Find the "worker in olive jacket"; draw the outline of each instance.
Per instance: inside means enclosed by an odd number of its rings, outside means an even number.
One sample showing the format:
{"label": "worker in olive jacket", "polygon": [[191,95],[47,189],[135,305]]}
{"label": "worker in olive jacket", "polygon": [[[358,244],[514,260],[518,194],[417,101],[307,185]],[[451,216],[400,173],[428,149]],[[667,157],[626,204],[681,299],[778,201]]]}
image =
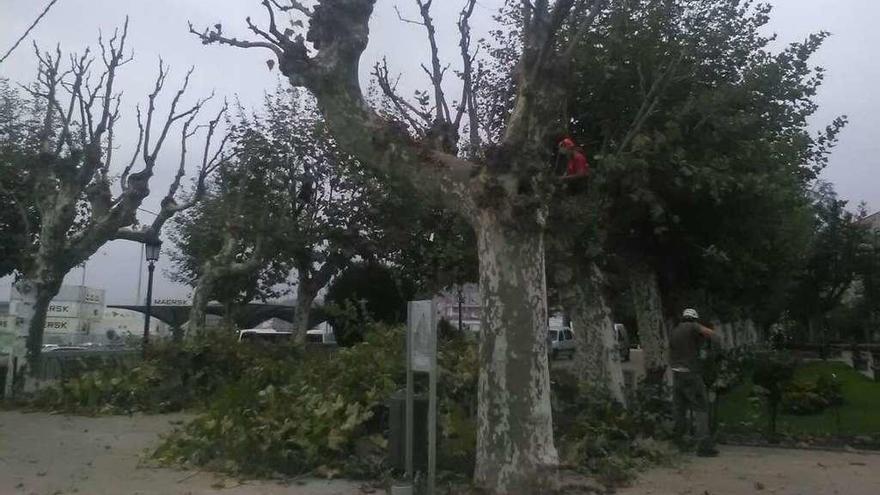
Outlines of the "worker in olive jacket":
{"label": "worker in olive jacket", "polygon": [[692,410],[695,423],[695,431],[698,443],[697,454],[703,456],[712,456],[717,455],[709,424],[709,411],[708,396],[700,367],[700,348],[707,339],[717,346],[719,339],[715,332],[699,323],[699,316],[696,310],[689,308],[683,311],[681,322],[670,333],[670,362],[673,375],[673,396],[675,411],[675,435],[680,442],[688,430],[687,409]]}

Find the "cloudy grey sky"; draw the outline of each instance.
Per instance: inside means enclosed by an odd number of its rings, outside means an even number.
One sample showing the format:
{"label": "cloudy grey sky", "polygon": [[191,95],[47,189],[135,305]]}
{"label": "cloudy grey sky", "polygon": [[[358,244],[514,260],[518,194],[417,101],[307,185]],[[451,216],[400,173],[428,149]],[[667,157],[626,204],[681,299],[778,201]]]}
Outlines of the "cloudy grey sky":
{"label": "cloudy grey sky", "polygon": [[[130,16],[129,45],[134,49],[135,59],[122,73],[117,86],[125,91],[123,111],[128,110],[117,131],[122,151],[115,156],[123,158],[136,139],[132,106],[143,99],[152,84],[159,55],[172,67],[169,86],[178,83],[189,66],[196,66],[189,92],[190,98],[216,91],[218,96],[238,97],[246,106],[258,106],[262,93],[280,82],[276,73],[267,71],[268,52],[203,46],[187,32],[187,19],[201,27],[223,21],[225,32],[241,33],[246,15],[261,18],[259,0],[60,0],[26,42],[0,67],[0,75],[24,84],[33,79],[36,69],[30,41],[48,49],[59,42],[64,50],[82,51],[86,46],[94,45],[99,29],[107,35],[116,26],[121,25],[126,15]],[[776,7],[769,30],[778,34],[780,43],[800,40],[812,32],[824,29],[834,34],[813,61],[829,70],[819,100],[821,108],[812,122],[818,129],[842,113],[851,119],[824,177],[835,183],[840,194],[854,203],[866,200],[872,209],[880,209],[880,179],[875,178],[880,159],[880,94],[874,88],[880,79],[880,63],[876,54],[880,38],[875,22],[880,16],[880,0],[770,0]],[[393,8],[397,3],[404,12],[415,13],[410,0],[379,0],[372,24],[371,41],[362,66],[362,79],[366,81],[372,63],[386,55],[392,70],[403,74],[403,88],[422,87],[426,77],[419,67],[427,49],[422,32],[415,26],[401,24]],[[134,303],[141,248],[136,244],[118,241],[106,245],[88,262],[85,272],[87,285],[106,288],[109,303]],[[0,0],[0,50],[5,52],[43,8],[47,0]],[[455,22],[462,0],[438,0],[434,5],[441,49],[446,48],[446,57],[453,61],[458,51]],[[152,188],[158,197],[169,183],[178,149],[167,146]],[[474,16],[474,30],[482,34],[492,27],[491,16],[503,0],[480,0]],[[161,261],[157,270],[156,297],[185,297],[190,290],[167,281],[164,272],[169,266]],[[7,297],[10,281],[0,279],[0,301]],[[83,273],[79,268],[68,276],[68,283],[80,283]],[[144,206],[147,210],[156,208],[156,199],[148,199]]]}

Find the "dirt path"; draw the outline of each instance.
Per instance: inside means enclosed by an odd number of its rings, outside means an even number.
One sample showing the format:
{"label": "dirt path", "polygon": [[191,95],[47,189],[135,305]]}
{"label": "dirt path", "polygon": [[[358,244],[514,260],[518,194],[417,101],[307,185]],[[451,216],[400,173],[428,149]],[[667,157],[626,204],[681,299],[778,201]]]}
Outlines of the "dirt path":
{"label": "dirt path", "polygon": [[880,495],[880,454],[843,453],[822,451],[794,450],[742,447],[721,447],[721,456],[714,458],[695,458],[687,460],[681,467],[673,469],[656,469],[643,474],[633,487],[617,491],[619,495],[733,495],[756,494],[795,495]]}
{"label": "dirt path", "polygon": [[176,415],[91,418],[34,413],[0,412],[0,495],[65,495],[69,494],[92,495],[194,495],[220,494],[237,495],[361,495],[360,484],[346,482],[310,481],[303,485],[282,485],[276,482],[248,482],[242,485],[236,480],[213,474],[169,469],[158,469],[139,466],[142,452],[158,443],[158,434],[171,430],[173,422],[184,418]]}

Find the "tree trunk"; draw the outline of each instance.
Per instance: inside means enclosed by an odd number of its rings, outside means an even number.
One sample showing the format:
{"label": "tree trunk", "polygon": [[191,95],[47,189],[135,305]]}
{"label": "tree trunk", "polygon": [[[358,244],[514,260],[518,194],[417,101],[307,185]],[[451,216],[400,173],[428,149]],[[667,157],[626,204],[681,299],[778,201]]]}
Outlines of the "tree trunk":
{"label": "tree trunk", "polygon": [[482,329],[480,343],[480,368],[478,386],[478,426],[475,483],[490,493],[510,495],[544,493],[558,462],[558,455],[554,443],[550,402],[549,371],[546,346],[547,318],[543,235],[540,231],[530,232],[504,226],[493,215],[484,212],[477,221],[478,247],[480,266],[480,292],[482,307]]}
{"label": "tree trunk", "polygon": [[294,338],[296,343],[304,343],[306,340],[306,334],[310,327],[309,323],[310,317],[310,312],[316,295],[315,291],[310,290],[305,283],[301,281],[298,285],[297,290],[296,303],[294,321]]}
{"label": "tree trunk", "polygon": [[630,272],[630,283],[640,342],[643,349],[646,374],[646,379],[651,383],[659,383],[663,380],[668,364],[668,339],[663,318],[663,309],[656,272],[648,267],[640,266],[633,266]]}
{"label": "tree trunk", "polygon": [[223,322],[224,330],[228,330],[230,331],[234,330],[236,326],[235,319],[235,313],[236,311],[234,301],[230,299],[228,299],[222,302],[223,306]]}
{"label": "tree trunk", "polygon": [[44,280],[24,279],[15,285],[22,297],[17,312],[19,321],[22,329],[27,329],[26,347],[28,365],[32,373],[36,371],[43,343],[43,339],[47,313],[50,302],[57,295],[61,285],[59,277],[51,280]]}
{"label": "tree trunk", "polygon": [[623,404],[625,403],[624,382],[617,340],[609,307],[602,289],[603,277],[598,267],[592,264],[588,273],[576,281],[576,301],[571,310],[576,346],[576,357],[575,368],[579,379],[606,389],[613,398]]}
{"label": "tree trunk", "polygon": [[187,334],[191,336],[197,335],[204,331],[206,323],[206,309],[211,297],[216,279],[211,268],[207,267],[199,278],[193,294],[191,309],[187,326]]}

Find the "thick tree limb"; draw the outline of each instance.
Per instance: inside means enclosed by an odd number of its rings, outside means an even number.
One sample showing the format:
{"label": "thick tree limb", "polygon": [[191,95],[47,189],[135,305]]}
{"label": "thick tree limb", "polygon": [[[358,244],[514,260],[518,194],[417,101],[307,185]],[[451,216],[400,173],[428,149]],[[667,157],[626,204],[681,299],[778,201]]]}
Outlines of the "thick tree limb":
{"label": "thick tree limb", "polygon": [[442,85],[445,69],[441,67],[439,56],[439,49],[436,40],[436,30],[430,12],[433,0],[414,0],[419,8],[428,39],[431,52],[431,70],[429,71],[424,65],[422,66],[428,74],[434,88],[435,102],[435,118],[439,121],[451,122],[452,120]]}
{"label": "thick tree limb", "polygon": [[[316,6],[311,16],[308,37],[316,52],[312,57],[300,37],[279,54],[279,46],[271,47],[279,58],[279,67],[294,86],[304,87],[314,94],[325,117],[339,142],[364,162],[385,172],[406,173],[417,187],[432,191],[440,188],[447,196],[452,206],[471,211],[473,204],[468,191],[475,165],[451,154],[430,149],[413,141],[408,135],[374,112],[365,101],[359,86],[358,69],[360,57],[367,44],[370,18],[374,2],[370,0],[324,0]],[[216,26],[214,31],[195,32],[205,44],[218,43],[241,47],[241,42],[223,36]],[[248,47],[259,47],[251,43]]]}

